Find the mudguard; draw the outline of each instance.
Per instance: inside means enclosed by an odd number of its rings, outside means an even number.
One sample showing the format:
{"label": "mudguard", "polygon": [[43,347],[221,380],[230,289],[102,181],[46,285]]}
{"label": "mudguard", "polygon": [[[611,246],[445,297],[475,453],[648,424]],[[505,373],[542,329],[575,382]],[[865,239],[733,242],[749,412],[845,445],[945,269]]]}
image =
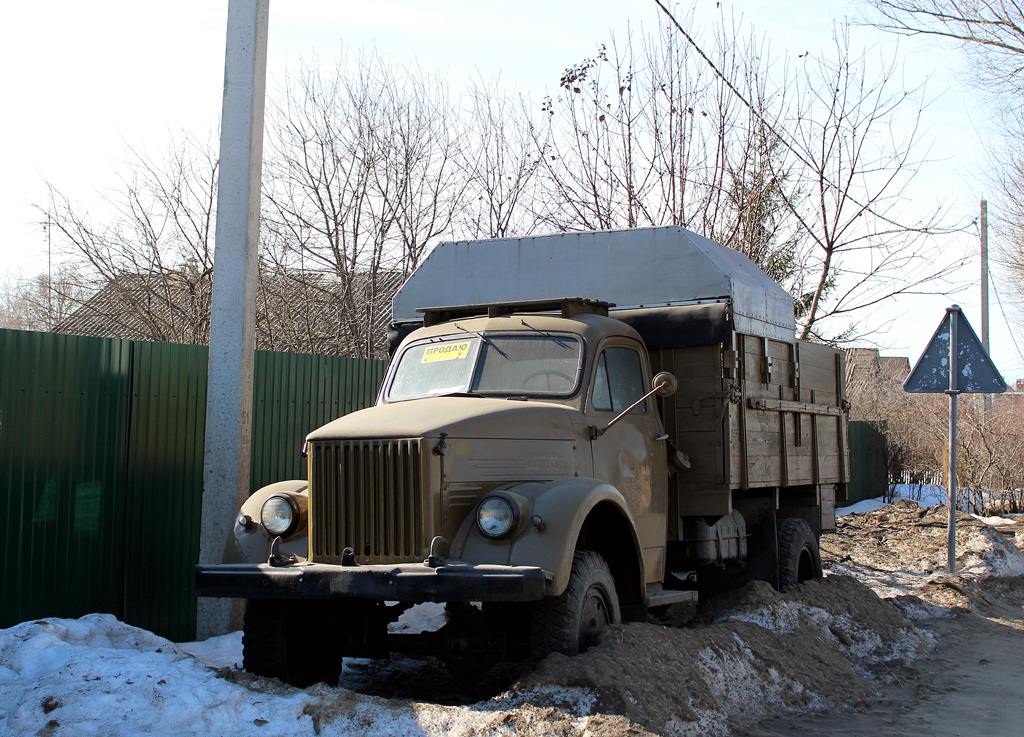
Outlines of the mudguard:
{"label": "mudguard", "polygon": [[[247,515],[254,523],[247,528],[242,526],[236,517],[231,534],[228,536],[223,559],[223,563],[265,563],[268,557],[270,542],[270,538],[259,523],[261,508],[268,497],[276,493],[286,492],[298,496],[307,496],[308,482],[303,480],[289,480],[271,484],[256,491],[242,505],[238,516]],[[301,558],[308,558],[308,536],[304,533],[282,540],[280,552],[284,555],[294,555]]]}
{"label": "mudguard", "polygon": [[[612,505],[622,520],[621,528],[616,533],[629,538],[622,543],[632,544],[637,561],[642,561],[639,539],[624,497],[615,487],[596,478],[574,477],[547,482],[530,482],[511,485],[496,491],[517,495],[528,502],[529,513],[521,516],[517,530],[511,537],[492,541],[481,534],[475,522],[475,511],[468,515],[452,544],[451,557],[477,564],[486,564],[541,567],[547,573],[547,596],[558,596],[564,591],[569,581],[574,553],[581,530],[589,515],[601,504]],[[640,583],[644,579],[642,569],[636,573]]]}

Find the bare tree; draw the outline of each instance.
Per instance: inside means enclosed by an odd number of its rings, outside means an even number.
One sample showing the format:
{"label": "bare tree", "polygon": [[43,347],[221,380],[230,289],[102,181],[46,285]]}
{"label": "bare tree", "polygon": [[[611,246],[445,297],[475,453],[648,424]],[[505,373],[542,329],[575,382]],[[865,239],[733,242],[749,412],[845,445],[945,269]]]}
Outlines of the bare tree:
{"label": "bare tree", "polygon": [[342,308],[337,323],[317,339],[335,342],[343,353],[356,356],[380,356],[384,348],[383,335],[371,329],[390,305],[396,273],[404,277],[417,265],[431,241],[451,229],[466,185],[461,173],[459,119],[453,112],[443,80],[414,68],[391,65],[376,55],[361,56],[351,69],[341,62],[331,69],[309,64],[287,83],[281,101],[270,109],[270,137],[265,167],[267,253],[271,271],[294,270],[321,274],[303,285],[302,294],[332,292]]}
{"label": "bare tree", "polygon": [[[348,68],[341,63],[332,70],[310,65],[289,79],[282,99],[269,109],[257,318],[257,346],[264,348],[369,357],[383,357],[391,297],[437,236],[456,232],[470,182],[479,180],[465,164],[466,131],[440,78],[367,55]],[[123,189],[106,197],[108,215],[101,226],[54,186],[44,206],[56,237],[70,261],[83,269],[98,290],[61,330],[199,344],[208,339],[214,236],[217,162],[214,152],[188,137],[162,160],[131,153]],[[504,180],[484,192],[490,197],[506,199],[497,205],[500,228],[509,228],[523,210],[524,190],[535,163],[519,160],[521,183],[508,188]],[[497,116],[483,96],[478,111],[481,134]],[[489,150],[503,154],[512,147],[508,136]]]}
{"label": "bare tree", "polygon": [[788,144],[802,165],[796,169],[800,196],[787,200],[791,211],[799,223],[804,237],[800,256],[802,267],[795,293],[799,296],[799,337],[843,339],[850,328],[826,334],[820,328],[825,321],[851,320],[857,313],[900,295],[936,291],[963,262],[963,258],[940,263],[935,257],[934,236],[955,232],[958,228],[948,225],[941,205],[914,216],[907,207],[908,187],[925,161],[917,152],[920,142],[919,120],[921,105],[918,95],[901,87],[898,65],[886,60],[875,73],[865,58],[851,55],[847,29],[840,27],[835,36],[836,57],[806,64],[801,77],[802,100],[786,127]]}
{"label": "bare tree", "polygon": [[11,329],[43,331],[49,331],[69,317],[72,313],[85,299],[92,290],[75,267],[67,264],[59,264],[53,272],[32,277],[15,278],[8,276],[0,286],[0,327]]}
{"label": "bare tree", "polygon": [[878,14],[873,22],[879,28],[903,36],[931,38],[939,45],[956,46],[962,51],[967,62],[968,83],[987,94],[986,107],[994,140],[1001,143],[1001,150],[991,151],[991,165],[985,168],[995,188],[1002,193],[1002,202],[993,202],[993,221],[1004,237],[996,242],[1009,275],[1008,287],[1024,298],[1024,200],[1024,49],[1024,6],[1017,0],[868,0]]}
{"label": "bare tree", "polygon": [[877,67],[850,52],[847,29],[838,28],[832,58],[805,61],[799,70],[772,64],[768,50],[754,38],[745,39],[737,27],[720,27],[708,51],[679,25],[657,37],[628,35],[622,45],[614,42],[563,73],[558,96],[544,103],[549,120],[548,148],[543,159],[543,182],[551,204],[544,220],[559,230],[624,228],[645,225],[678,224],[740,250],[794,294],[801,338],[844,340],[857,331],[854,316],[900,294],[949,289],[946,279],[962,262],[934,258],[935,236],[954,232],[940,206],[916,215],[906,207],[907,189],[925,161],[920,154],[920,95],[899,85],[898,66],[890,60]]}
{"label": "bare tree", "polygon": [[[947,479],[949,406],[947,398],[940,394],[909,394],[901,388],[908,368],[904,360],[879,358],[877,352],[870,349],[854,349],[847,353],[847,382],[852,418],[873,423],[885,438],[889,478],[926,479]],[[958,504],[960,508],[980,514],[1024,511],[1024,493],[1021,482],[1024,477],[1024,404],[1018,394],[996,395],[988,411],[979,395],[964,395],[958,404],[957,461]]]}
{"label": "bare tree", "polygon": [[537,133],[528,104],[501,91],[497,81],[489,83],[478,80],[472,84],[466,96],[466,112],[467,126],[461,155],[466,187],[458,224],[459,234],[469,238],[498,238],[531,235],[538,226],[537,175],[547,144]]}
{"label": "bare tree", "polygon": [[868,0],[882,18],[874,24],[879,28],[904,36],[924,36],[951,42],[960,46],[973,57],[978,69],[987,74],[987,81],[1002,87],[1008,85],[1020,91],[1024,86],[1024,79],[1021,75],[1021,60],[1024,55],[1024,8],[1018,0]]}
{"label": "bare tree", "polygon": [[[109,334],[184,343],[202,344],[208,340],[211,278],[213,266],[214,208],[216,197],[217,161],[209,147],[188,136],[171,149],[161,162],[130,151],[130,176],[123,180],[123,190],[105,197],[105,204],[113,215],[107,224],[94,225],[90,216],[51,184],[48,203],[38,206],[51,224],[52,232],[71,265],[102,293],[80,304],[78,320],[92,319],[106,324]],[[59,330],[70,329],[66,320],[54,326]]]}
{"label": "bare tree", "polygon": [[679,224],[742,251],[781,281],[789,279],[794,242],[783,191],[792,187],[786,168],[789,155],[763,121],[778,115],[768,109],[783,105],[782,92],[768,92],[766,69],[770,62],[767,50],[753,39],[740,39],[735,28],[729,33],[720,28],[714,42],[718,62],[759,106],[753,111],[674,34],[664,29],[656,36],[629,33],[623,42],[599,47],[597,54],[565,70],[557,97],[546,99],[543,109],[548,118],[546,146],[542,151],[543,183],[549,208],[542,214],[544,221],[558,230],[622,228]]}

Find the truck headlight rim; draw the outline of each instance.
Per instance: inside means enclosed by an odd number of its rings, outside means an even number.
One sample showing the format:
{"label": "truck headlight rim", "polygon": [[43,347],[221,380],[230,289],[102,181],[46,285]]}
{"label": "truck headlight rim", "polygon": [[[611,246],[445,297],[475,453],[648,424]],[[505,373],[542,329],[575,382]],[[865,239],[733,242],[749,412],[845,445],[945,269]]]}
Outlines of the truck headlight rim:
{"label": "truck headlight rim", "polygon": [[260,516],[260,523],[271,537],[286,537],[296,530],[300,517],[300,510],[298,505],[291,496],[284,494],[274,494],[267,498],[261,507]]}
{"label": "truck headlight rim", "polygon": [[477,508],[476,521],[478,529],[486,538],[496,540],[508,537],[519,527],[519,514],[518,505],[504,495],[490,495],[481,500]]}

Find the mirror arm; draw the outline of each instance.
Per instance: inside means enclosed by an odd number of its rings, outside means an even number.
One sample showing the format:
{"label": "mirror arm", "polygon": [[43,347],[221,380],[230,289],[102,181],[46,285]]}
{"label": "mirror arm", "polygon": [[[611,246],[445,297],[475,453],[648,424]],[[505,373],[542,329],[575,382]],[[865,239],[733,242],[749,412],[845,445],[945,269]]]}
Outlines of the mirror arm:
{"label": "mirror arm", "polygon": [[605,434],[608,430],[622,419],[634,409],[645,401],[651,396],[657,392],[660,387],[655,387],[648,392],[614,418],[603,428],[591,427],[590,430],[591,440],[597,439]]}

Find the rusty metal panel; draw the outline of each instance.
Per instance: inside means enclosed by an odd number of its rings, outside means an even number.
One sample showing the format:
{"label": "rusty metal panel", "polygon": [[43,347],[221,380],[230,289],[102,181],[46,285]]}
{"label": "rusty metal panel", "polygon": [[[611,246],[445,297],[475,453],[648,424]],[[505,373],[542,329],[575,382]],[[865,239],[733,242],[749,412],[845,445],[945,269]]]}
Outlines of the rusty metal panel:
{"label": "rusty metal panel", "polygon": [[194,639],[196,617],[194,571],[198,557],[202,486],[208,351],[205,346],[133,341],[132,382],[127,464],[125,473],[127,505],[124,620],[177,641]]}
{"label": "rusty metal panel", "polygon": [[2,552],[6,564],[0,585],[0,628],[27,619],[55,615],[73,617],[96,611],[123,616],[125,496],[125,468],[131,351],[129,341],[0,330],[0,511],[3,515]]}

